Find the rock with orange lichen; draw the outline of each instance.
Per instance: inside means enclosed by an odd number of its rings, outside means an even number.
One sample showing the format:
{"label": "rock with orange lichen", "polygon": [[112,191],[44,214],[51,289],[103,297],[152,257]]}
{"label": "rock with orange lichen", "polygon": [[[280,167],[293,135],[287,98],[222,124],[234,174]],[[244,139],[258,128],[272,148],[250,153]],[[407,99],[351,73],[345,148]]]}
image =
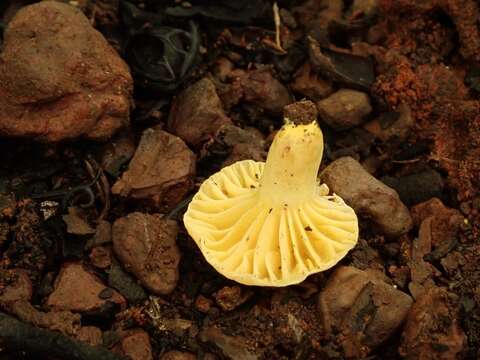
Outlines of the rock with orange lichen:
{"label": "rock with orange lichen", "polygon": [[93,139],[105,139],[129,123],[129,111],[131,102],[132,80],[128,67],[98,31],[94,29],[81,11],[69,5],[57,2],[47,1],[22,8],[11,21],[5,31],[3,49],[0,58],[0,135],[32,138],[49,142],[82,137]]}

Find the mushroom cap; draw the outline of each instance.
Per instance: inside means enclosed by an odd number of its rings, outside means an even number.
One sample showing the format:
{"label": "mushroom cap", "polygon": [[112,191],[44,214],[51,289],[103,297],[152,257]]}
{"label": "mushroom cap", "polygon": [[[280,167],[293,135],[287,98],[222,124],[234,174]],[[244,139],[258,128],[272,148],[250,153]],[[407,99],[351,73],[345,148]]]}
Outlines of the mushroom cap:
{"label": "mushroom cap", "polygon": [[306,201],[296,204],[273,205],[262,197],[259,189],[264,169],[266,163],[245,160],[226,167],[206,180],[202,185],[190,204],[184,216],[184,223],[188,232],[197,244],[207,261],[220,273],[226,277],[246,285],[269,286],[285,286],[302,282],[307,276],[330,268],[343,258],[356,244],[358,237],[358,221],[353,209],[346,205],[342,199],[334,194],[329,197],[326,185],[315,184],[313,195]]}

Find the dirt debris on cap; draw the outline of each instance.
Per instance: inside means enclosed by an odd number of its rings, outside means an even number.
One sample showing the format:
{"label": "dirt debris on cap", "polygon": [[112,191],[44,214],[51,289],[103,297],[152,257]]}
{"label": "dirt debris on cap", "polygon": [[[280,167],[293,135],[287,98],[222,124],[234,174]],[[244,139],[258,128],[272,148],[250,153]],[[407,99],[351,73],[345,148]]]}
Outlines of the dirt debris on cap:
{"label": "dirt debris on cap", "polygon": [[112,193],[126,197],[134,201],[142,203],[160,210],[171,210],[193,187],[193,179],[196,167],[195,155],[180,138],[157,128],[151,128],[144,131],[135,153],[126,170],[112,188]]}
{"label": "dirt debris on cap", "polygon": [[176,286],[179,276],[178,266],[180,259],[180,252],[176,244],[176,239],[179,227],[175,221],[163,218],[161,214],[146,214],[135,212],[116,220],[113,226],[113,247],[116,255],[122,263],[126,270],[135,275],[144,287],[156,294],[170,294]]}
{"label": "dirt debris on cap", "polygon": [[47,302],[47,306],[57,310],[67,310],[82,313],[96,311],[100,310],[107,302],[111,302],[123,309],[126,305],[126,301],[118,292],[113,291],[112,296],[107,299],[100,299],[99,294],[107,288],[98,278],[86,270],[82,264],[78,262],[70,262],[64,264],[55,282],[55,286],[54,290],[49,296]]}
{"label": "dirt debris on cap", "polygon": [[313,121],[317,121],[318,112],[313,102],[308,100],[302,100],[289,105],[285,106],[283,112],[284,118],[296,124],[309,124]]}
{"label": "dirt debris on cap", "polygon": [[320,175],[321,179],[329,186],[330,190],[342,197],[348,205],[352,206],[359,215],[365,214],[376,224],[385,235],[394,237],[399,236],[409,231],[412,226],[412,220],[408,209],[401,201],[397,192],[382,183],[367,172],[357,161],[350,157],[343,157],[332,162]]}
{"label": "dirt debris on cap", "polygon": [[4,35],[4,42],[0,65],[0,91],[3,95],[0,100],[0,135],[28,137],[48,142],[83,137],[99,140],[108,138],[121,128],[128,124],[133,82],[128,67],[107,42],[100,33],[93,29],[88,20],[77,8],[57,2],[49,1],[35,4],[22,8],[9,23]]}

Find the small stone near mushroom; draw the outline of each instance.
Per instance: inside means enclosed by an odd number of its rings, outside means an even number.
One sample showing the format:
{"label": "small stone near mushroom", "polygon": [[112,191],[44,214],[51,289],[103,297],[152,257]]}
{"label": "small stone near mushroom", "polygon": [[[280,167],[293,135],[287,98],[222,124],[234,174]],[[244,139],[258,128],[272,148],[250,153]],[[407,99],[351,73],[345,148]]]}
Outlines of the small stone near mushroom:
{"label": "small stone near mushroom", "polygon": [[293,100],[286,87],[273,76],[269,68],[263,68],[246,72],[240,77],[240,81],[244,96],[243,100],[254,105],[268,113],[276,115],[281,114],[284,107],[292,102]]}
{"label": "small stone near mushroom", "polygon": [[253,294],[251,291],[247,291],[243,290],[240,286],[235,285],[230,287],[228,286],[224,287],[214,294],[215,299],[217,304],[225,311],[229,311],[233,310],[247,301]]}
{"label": "small stone near mushroom", "polygon": [[297,70],[297,71],[294,75],[294,80],[291,84],[292,90],[304,96],[313,101],[317,102],[324,98],[328,96],[333,92],[332,85],[331,81],[321,78],[317,73],[313,71],[311,64],[307,62]]}
{"label": "small stone near mushroom", "polygon": [[200,295],[196,298],[195,303],[195,309],[203,313],[208,313],[213,303],[213,301],[209,299],[202,295]]}
{"label": "small stone near mushroom", "polygon": [[217,94],[214,83],[208,78],[203,78],[189,87],[179,94],[172,104],[168,121],[168,130],[178,136],[188,144],[195,147],[199,146],[215,133],[223,125],[232,123],[226,115],[223,109],[221,101]]}
{"label": "small stone near mushroom", "polygon": [[128,124],[133,82],[128,67],[98,31],[96,31],[79,9],[59,2],[47,1],[23,7],[9,23],[4,33],[3,51],[0,56],[0,135],[30,137],[41,141],[53,142],[81,137],[99,140],[108,138],[121,128]]}
{"label": "small stone near mushroom", "polygon": [[162,218],[160,214],[146,214],[135,212],[116,220],[113,226],[113,238],[114,252],[127,270],[136,276],[143,286],[156,294],[169,294],[176,286],[179,276],[178,266],[180,259],[180,253],[176,243],[178,227],[175,221]]}
{"label": "small stone near mushroom", "polygon": [[79,313],[97,311],[108,301],[118,305],[123,308],[126,303],[125,299],[116,291],[112,291],[112,296],[107,299],[100,299],[99,294],[107,288],[98,278],[86,270],[81,263],[66,263],[62,268],[55,282],[55,290],[49,295],[46,305],[56,310],[67,310]]}
{"label": "small stone near mushroom", "polygon": [[168,210],[174,207],[193,187],[193,179],[195,172],[196,160],[194,154],[181,139],[157,128],[144,130],[138,147],[133,158],[130,162],[127,170],[112,188],[112,193],[138,201],[143,202],[158,209]]}
{"label": "small stone near mushroom", "polygon": [[412,220],[408,209],[401,201],[397,192],[384,184],[371,175],[363,168],[359,162],[350,157],[342,157],[331,163],[321,174],[322,182],[326,183],[331,191],[339,195],[360,215],[365,215],[373,221],[385,235],[392,237],[397,237],[409,231],[412,226]]}
{"label": "small stone near mushroom", "polygon": [[322,323],[325,331],[333,334],[333,330],[342,332],[339,340],[348,358],[358,358],[366,356],[369,352],[390,337],[401,324],[406,317],[412,303],[411,297],[385,282],[386,276],[375,270],[362,271],[353,267],[339,267],[331,276],[326,286],[318,296],[318,305]]}
{"label": "small stone near mushroom", "polygon": [[368,95],[360,91],[348,89],[341,89],[324,99],[317,102],[317,106],[320,117],[323,121],[335,130],[345,130],[361,124],[372,109]]}
{"label": "small stone near mushroom", "polygon": [[222,164],[223,167],[233,164],[237,161],[250,159],[257,161],[264,161],[266,157],[265,145],[265,141],[262,134],[255,129],[251,128],[242,129],[242,128],[229,124],[228,124],[221,127],[209,143],[207,143],[202,151],[211,154],[229,154]]}
{"label": "small stone near mushroom", "polygon": [[458,359],[466,343],[466,337],[458,322],[458,309],[449,293],[445,289],[436,287],[430,289],[419,297],[410,309],[402,336],[402,343],[399,349],[400,355],[407,359],[443,360]]}

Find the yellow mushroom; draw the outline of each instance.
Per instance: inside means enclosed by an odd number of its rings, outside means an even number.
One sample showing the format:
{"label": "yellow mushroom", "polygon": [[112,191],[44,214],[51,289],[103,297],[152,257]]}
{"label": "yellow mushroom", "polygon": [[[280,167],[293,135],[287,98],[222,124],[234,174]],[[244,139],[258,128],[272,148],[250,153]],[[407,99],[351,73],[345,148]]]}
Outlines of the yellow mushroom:
{"label": "yellow mushroom", "polygon": [[328,186],[319,184],[317,176],[323,153],[323,135],[316,121],[302,126],[287,122],[276,135],[269,151],[266,163],[245,160],[226,167],[206,180],[192,200],[184,216],[184,223],[188,232],[197,244],[208,262],[222,275],[243,284],[262,286],[285,286],[302,282],[308,275],[331,268],[354,247],[358,238],[358,220],[353,210],[337,194],[329,195]]}

